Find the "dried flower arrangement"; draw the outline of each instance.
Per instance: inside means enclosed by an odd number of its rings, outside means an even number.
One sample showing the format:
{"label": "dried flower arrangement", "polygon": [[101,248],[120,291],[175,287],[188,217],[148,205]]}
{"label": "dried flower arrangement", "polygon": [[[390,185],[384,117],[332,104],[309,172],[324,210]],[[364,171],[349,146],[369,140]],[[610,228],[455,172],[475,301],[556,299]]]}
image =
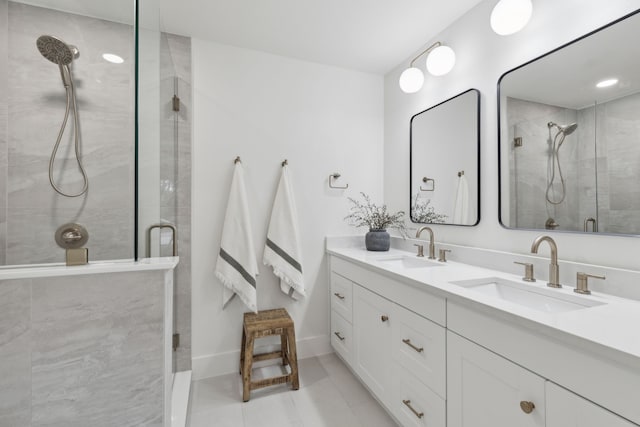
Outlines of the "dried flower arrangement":
{"label": "dried flower arrangement", "polygon": [[403,237],[407,236],[404,220],[405,211],[399,211],[392,214],[387,211],[387,205],[379,206],[372,202],[369,196],[361,192],[362,197],[365,201],[361,202],[350,197],[348,199],[352,204],[349,215],[344,218],[351,225],[357,227],[367,227],[371,230],[379,230],[394,229],[398,230]]}
{"label": "dried flower arrangement", "polygon": [[430,205],[431,199],[419,199],[419,193],[412,199],[411,212],[411,217],[414,222],[421,223],[444,223],[447,218],[447,214],[440,214],[436,213],[434,207]]}

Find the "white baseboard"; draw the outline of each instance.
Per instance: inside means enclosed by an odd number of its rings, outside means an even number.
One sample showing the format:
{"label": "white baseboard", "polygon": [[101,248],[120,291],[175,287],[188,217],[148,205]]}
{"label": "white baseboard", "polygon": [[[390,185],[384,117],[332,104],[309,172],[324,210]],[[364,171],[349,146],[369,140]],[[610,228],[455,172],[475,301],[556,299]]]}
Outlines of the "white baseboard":
{"label": "white baseboard", "polygon": [[[193,380],[197,380],[212,377],[233,373],[237,373],[239,368],[240,349],[233,351],[194,357],[192,360]],[[325,335],[296,340],[298,359],[301,359],[318,356],[332,352],[330,338]],[[256,347],[253,353],[261,353],[275,350],[277,348],[271,346]]]}

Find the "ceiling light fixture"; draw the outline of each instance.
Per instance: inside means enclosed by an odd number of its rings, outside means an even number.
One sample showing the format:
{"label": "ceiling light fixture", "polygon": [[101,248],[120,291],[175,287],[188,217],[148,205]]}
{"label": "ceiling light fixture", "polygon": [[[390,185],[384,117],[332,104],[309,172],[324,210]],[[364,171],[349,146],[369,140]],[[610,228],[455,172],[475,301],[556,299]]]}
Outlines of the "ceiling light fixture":
{"label": "ceiling light fixture", "polygon": [[109,53],[104,53],[102,56],[104,60],[105,60],[112,63],[119,64],[123,63],[124,59],[121,57],[117,55]]}
{"label": "ceiling light fixture", "polygon": [[441,76],[446,74],[452,69],[455,64],[455,52],[449,47],[441,44],[441,42],[436,42],[411,60],[409,67],[400,75],[399,83],[401,90],[406,93],[414,93],[418,91],[422,88],[424,81],[424,75],[421,69],[414,66],[414,62],[423,55],[428,53],[426,64],[427,69],[429,73],[435,76]]}
{"label": "ceiling light fixture", "polygon": [[603,80],[597,83],[596,86],[598,88],[604,88],[612,86],[617,84],[618,83],[618,79],[614,78],[610,79]]}
{"label": "ceiling light fixture", "polygon": [[500,35],[511,35],[523,29],[529,21],[532,15],[532,4],[531,0],[500,0],[496,5],[492,11],[490,21],[493,31]]}

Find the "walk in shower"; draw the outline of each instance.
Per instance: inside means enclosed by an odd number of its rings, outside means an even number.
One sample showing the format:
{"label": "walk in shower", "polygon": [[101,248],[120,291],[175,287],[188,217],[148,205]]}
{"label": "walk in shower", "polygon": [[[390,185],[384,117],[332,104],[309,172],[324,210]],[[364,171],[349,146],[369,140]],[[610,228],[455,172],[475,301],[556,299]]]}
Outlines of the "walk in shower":
{"label": "walk in shower", "polygon": [[[163,380],[140,381],[144,391],[118,412],[109,407],[127,394],[109,389],[119,379],[136,379],[144,369],[135,369],[136,363],[156,368],[164,363],[179,371],[191,369],[190,334],[191,78],[190,39],[161,32],[158,3],[127,0],[96,2],[50,0],[20,1],[0,0],[0,331],[0,374],[5,380],[0,386],[0,425],[42,425],[50,413],[49,425],[63,425],[66,419],[93,420],[90,425],[109,425],[130,415],[132,425],[151,425],[169,420],[161,407],[144,404],[146,397],[162,397]],[[65,252],[56,242],[56,231],[63,224],[76,224],[87,230],[89,266],[65,269]],[[169,261],[134,263],[146,257],[166,257],[181,256],[171,280],[162,275],[174,267]],[[69,379],[55,385],[59,396],[47,391],[54,374]],[[84,408],[81,403],[99,398],[104,404]],[[124,270],[108,275],[111,265],[127,265]],[[163,344],[174,342],[174,350],[165,357]],[[165,318],[174,324],[166,336]],[[99,391],[86,392],[103,381]],[[69,232],[67,238],[73,240],[81,237]],[[76,348],[76,340],[87,340]],[[168,267],[148,267],[159,263]]]}

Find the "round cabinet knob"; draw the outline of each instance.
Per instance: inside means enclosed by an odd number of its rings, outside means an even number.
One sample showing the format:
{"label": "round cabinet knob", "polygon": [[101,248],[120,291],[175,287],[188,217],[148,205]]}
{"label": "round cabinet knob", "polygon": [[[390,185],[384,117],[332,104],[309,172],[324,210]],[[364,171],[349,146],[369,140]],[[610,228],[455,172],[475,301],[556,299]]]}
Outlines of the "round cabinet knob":
{"label": "round cabinet knob", "polygon": [[535,405],[533,402],[529,401],[521,401],[520,403],[520,407],[524,413],[529,414],[535,409]]}
{"label": "round cabinet knob", "polygon": [[386,315],[382,315],[381,317],[381,321],[384,322],[385,322],[389,320],[389,317]]}

